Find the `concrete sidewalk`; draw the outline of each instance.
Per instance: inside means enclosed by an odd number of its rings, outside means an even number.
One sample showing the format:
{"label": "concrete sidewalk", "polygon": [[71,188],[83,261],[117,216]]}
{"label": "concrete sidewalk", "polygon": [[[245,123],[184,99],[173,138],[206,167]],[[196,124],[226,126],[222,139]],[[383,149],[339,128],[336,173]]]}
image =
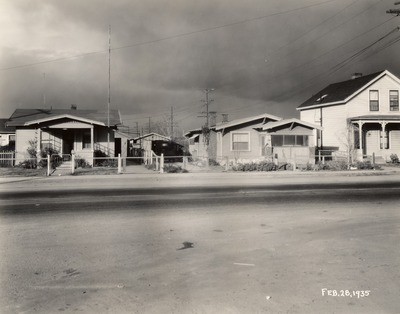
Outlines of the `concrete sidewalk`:
{"label": "concrete sidewalk", "polygon": [[260,185],[270,186],[286,184],[316,184],[368,182],[400,182],[400,168],[386,170],[346,171],[326,171],[308,172],[294,171],[270,172],[234,172],[212,173],[185,173],[161,174],[157,173],[143,174],[99,175],[71,176],[31,177],[6,177],[0,178],[0,191],[14,191],[59,190],[61,195],[63,190],[92,189],[120,189],[161,188],[198,187],[227,186],[246,187]]}

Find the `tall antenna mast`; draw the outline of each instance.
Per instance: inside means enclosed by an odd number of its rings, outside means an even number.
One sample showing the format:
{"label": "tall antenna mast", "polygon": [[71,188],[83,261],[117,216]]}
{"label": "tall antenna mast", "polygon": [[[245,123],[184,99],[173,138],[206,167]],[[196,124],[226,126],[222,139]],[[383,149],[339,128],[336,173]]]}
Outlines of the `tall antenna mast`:
{"label": "tall antenna mast", "polygon": [[43,109],[46,109],[46,74],[44,71],[43,76]]}
{"label": "tall antenna mast", "polygon": [[107,116],[107,153],[109,156],[110,136],[110,111],[111,95],[110,91],[111,85],[111,61],[110,63],[111,57],[111,25],[109,25],[109,38],[108,59],[108,97]]}

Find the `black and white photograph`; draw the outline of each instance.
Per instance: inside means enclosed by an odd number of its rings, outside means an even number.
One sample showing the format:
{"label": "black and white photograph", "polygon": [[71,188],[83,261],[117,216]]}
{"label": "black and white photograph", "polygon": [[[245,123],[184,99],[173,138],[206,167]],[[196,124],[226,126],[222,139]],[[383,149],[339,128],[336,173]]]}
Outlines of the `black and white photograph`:
{"label": "black and white photograph", "polygon": [[108,313],[206,313],[328,313],[397,314],[400,310],[400,1],[393,0],[0,0],[0,314]]}

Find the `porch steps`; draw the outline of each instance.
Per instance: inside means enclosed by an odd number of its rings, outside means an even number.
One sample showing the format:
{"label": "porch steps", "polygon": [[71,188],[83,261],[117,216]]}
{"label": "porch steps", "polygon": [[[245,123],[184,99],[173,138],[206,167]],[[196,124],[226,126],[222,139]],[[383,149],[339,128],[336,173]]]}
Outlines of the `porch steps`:
{"label": "porch steps", "polygon": [[55,169],[55,170],[52,174],[52,176],[56,176],[67,175],[71,174],[72,162],[73,161],[64,161],[60,166]]}

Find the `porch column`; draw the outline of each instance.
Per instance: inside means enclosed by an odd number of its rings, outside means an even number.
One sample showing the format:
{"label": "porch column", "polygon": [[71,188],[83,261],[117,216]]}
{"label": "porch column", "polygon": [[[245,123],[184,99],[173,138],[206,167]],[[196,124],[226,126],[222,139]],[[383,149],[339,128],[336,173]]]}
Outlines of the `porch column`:
{"label": "porch column", "polygon": [[362,127],[364,123],[360,121],[358,121],[359,131],[359,149],[362,150],[363,150],[363,145],[362,138],[363,140],[362,131]]}
{"label": "porch column", "polygon": [[380,122],[382,130],[382,134],[380,138],[380,143],[381,149],[387,149],[388,146],[387,143],[388,140],[386,134],[386,128],[387,122]]}
{"label": "porch column", "polygon": [[37,128],[37,146],[36,150],[37,152],[37,156],[41,157],[40,156],[41,146],[41,142],[42,132],[41,128]]}
{"label": "porch column", "polygon": [[94,151],[94,126],[92,125],[90,129],[91,131],[91,149],[93,153]]}

